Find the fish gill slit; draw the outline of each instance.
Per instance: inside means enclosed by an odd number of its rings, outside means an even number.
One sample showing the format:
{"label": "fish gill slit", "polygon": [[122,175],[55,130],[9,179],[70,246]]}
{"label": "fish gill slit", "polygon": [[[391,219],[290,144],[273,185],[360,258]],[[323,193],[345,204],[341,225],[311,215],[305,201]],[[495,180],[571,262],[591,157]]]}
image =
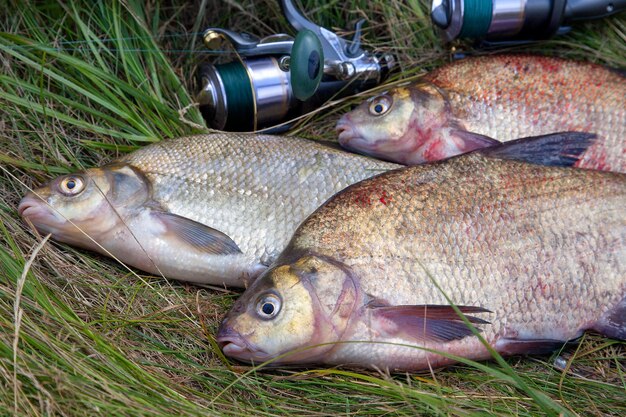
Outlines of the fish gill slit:
{"label": "fish gill slit", "polygon": [[[113,205],[103,191],[94,180],[90,176],[86,171],[87,176],[89,176],[93,183],[96,188],[121,222],[128,231],[132,237],[149,260],[158,272],[161,278],[166,279],[166,278],[158,266],[151,257],[145,249],[139,240]],[[134,273],[129,267],[116,257],[112,255],[109,251],[97,242],[90,236],[85,232],[68,219],[63,216],[66,220],[76,227],[86,236],[100,248],[106,252],[110,256],[117,261],[123,265],[136,276],[139,274]]]}

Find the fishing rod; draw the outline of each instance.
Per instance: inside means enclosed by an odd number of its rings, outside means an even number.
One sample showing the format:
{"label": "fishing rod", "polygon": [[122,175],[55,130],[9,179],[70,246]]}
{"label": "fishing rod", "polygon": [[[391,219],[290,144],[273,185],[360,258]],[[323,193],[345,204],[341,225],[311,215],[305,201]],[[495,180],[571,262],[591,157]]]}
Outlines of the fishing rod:
{"label": "fishing rod", "polygon": [[[280,0],[282,10],[288,22],[297,32],[296,38],[283,34],[277,34],[261,39],[253,35],[214,27],[206,29],[202,36],[205,45],[209,51],[221,50],[225,42],[237,52],[238,59],[222,64],[204,63],[196,74],[199,86],[196,100],[205,119],[211,127],[222,130],[251,131],[282,124],[285,130],[289,125],[284,122],[316,109],[333,96],[351,95],[381,84],[398,64],[392,54],[374,54],[362,48],[360,38],[363,19],[355,25],[353,40],[347,40],[305,18],[290,0]],[[483,45],[512,45],[546,38],[569,31],[575,22],[606,17],[626,9],[626,0],[432,0],[431,21],[447,42],[461,37],[479,39]]]}
{"label": "fishing rod", "polygon": [[459,38],[481,39],[488,44],[508,44],[523,43],[544,39],[569,32],[573,23],[606,17],[626,10],[626,0],[433,0],[431,10],[431,20],[446,42]]}

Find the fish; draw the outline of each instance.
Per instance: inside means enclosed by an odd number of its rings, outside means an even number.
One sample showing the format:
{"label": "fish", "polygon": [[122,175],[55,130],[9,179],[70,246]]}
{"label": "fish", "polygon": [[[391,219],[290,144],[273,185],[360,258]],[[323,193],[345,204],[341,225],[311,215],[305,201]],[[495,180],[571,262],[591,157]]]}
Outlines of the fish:
{"label": "fish", "polygon": [[595,64],[553,57],[530,55],[492,55],[465,58],[436,69],[414,82],[398,86],[371,98],[340,118],[336,125],[339,144],[349,150],[406,165],[413,165],[443,159],[525,136],[536,136],[565,131],[594,132],[600,139],[583,155],[576,166],[582,168],[626,172],[626,77],[613,70]]}
{"label": "fish", "polygon": [[[445,366],[464,360],[485,360],[493,357],[487,345],[503,356],[548,353],[592,329],[609,337],[626,340],[626,174],[567,168],[578,160],[578,154],[556,155],[553,136],[509,143],[468,153],[443,161],[389,171],[352,185],[331,198],[303,222],[280,257],[239,296],[219,327],[216,340],[226,356],[239,361],[276,366],[341,366],[405,372]],[[548,143],[553,152],[542,147],[542,142]]]}
{"label": "fish", "polygon": [[350,184],[398,166],[357,155],[313,141],[294,137],[216,133],[161,141],[139,149],[107,165],[61,176],[25,195],[18,206],[18,213],[42,234],[52,233],[52,239],[113,257],[126,264],[156,275],[187,282],[243,288],[264,270],[286,245],[299,223],[328,198]]}

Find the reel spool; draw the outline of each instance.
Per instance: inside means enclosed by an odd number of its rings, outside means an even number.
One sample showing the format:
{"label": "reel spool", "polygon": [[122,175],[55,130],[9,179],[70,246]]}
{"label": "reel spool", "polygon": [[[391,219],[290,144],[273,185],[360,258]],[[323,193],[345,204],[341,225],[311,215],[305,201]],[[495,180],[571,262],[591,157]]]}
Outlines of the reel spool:
{"label": "reel spool", "polygon": [[200,110],[213,129],[232,131],[252,131],[267,127],[287,118],[290,113],[299,106],[298,101],[306,101],[318,90],[323,74],[323,50],[317,37],[309,30],[300,31],[294,41],[291,55],[254,57],[217,65],[205,64],[198,71],[200,90],[196,98],[200,104]]}

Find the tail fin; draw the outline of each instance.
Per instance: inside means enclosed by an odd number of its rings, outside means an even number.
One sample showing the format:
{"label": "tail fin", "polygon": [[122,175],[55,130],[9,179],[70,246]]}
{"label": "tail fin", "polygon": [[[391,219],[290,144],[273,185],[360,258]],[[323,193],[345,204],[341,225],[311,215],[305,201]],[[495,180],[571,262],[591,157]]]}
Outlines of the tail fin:
{"label": "tail fin", "polygon": [[577,162],[581,156],[595,141],[597,137],[596,134],[584,132],[561,132],[559,133],[518,139],[475,151],[486,156],[503,159],[515,160],[548,166],[571,166]]}

